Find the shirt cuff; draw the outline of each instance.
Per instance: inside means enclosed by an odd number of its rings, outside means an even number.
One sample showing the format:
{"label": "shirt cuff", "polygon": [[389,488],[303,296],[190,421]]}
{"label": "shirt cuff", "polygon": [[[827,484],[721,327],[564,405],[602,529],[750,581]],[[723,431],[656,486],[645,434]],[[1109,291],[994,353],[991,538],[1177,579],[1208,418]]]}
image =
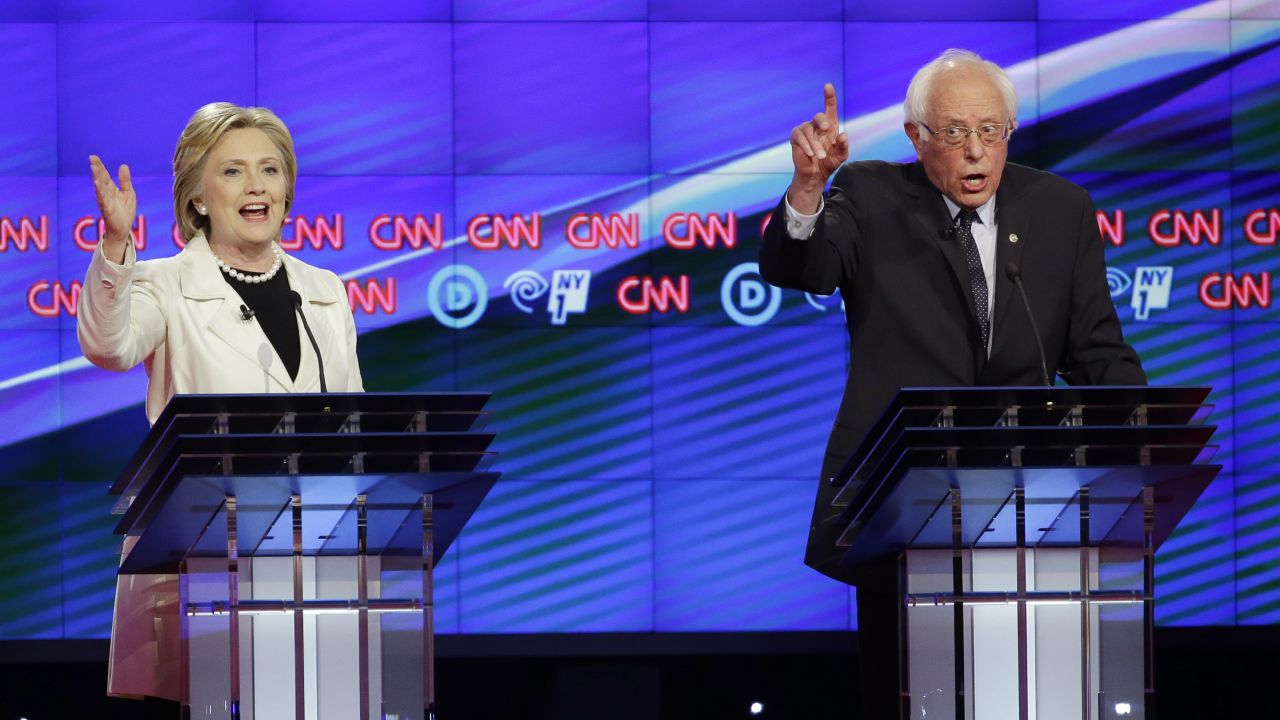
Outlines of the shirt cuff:
{"label": "shirt cuff", "polygon": [[800,213],[791,206],[788,199],[784,196],[784,204],[787,217],[786,226],[788,236],[796,240],[808,240],[812,233],[823,211],[825,203],[825,199],[820,199],[819,205],[815,213],[811,214]]}
{"label": "shirt cuff", "polygon": [[95,248],[95,252],[106,264],[110,268],[116,271],[131,270],[136,261],[136,249],[134,245],[132,236],[131,235],[125,246],[126,251],[122,262],[117,262],[105,254],[105,249],[100,241]]}
{"label": "shirt cuff", "polygon": [[86,274],[86,283],[97,282],[113,298],[120,295],[121,290],[129,287],[136,265],[136,252],[131,238],[126,247],[126,251],[123,263],[117,263],[107,257],[100,242],[95,249],[91,258],[90,267]]}

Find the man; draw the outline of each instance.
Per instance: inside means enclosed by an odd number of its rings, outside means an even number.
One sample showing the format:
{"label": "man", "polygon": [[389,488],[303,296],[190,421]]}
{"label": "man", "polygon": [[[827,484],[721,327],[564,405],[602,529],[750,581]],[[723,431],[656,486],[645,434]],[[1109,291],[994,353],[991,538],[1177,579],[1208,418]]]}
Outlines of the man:
{"label": "man", "polygon": [[[760,272],[772,284],[820,294],[841,290],[850,338],[850,375],[825,453],[805,563],[832,577],[849,583],[854,578],[839,564],[837,511],[830,507],[836,491],[828,484],[900,387],[1043,385],[1039,354],[1027,315],[1004,268],[1018,264],[1037,324],[1042,331],[1049,374],[1060,373],[1072,384],[1145,385],[1146,378],[1136,353],[1124,341],[1105,278],[1103,248],[1091,199],[1083,189],[1049,173],[1006,162],[1008,139],[1016,127],[1017,100],[1012,83],[1000,68],[968,51],[949,50],[916,72],[906,95],[904,128],[916,151],[916,163],[848,162],[848,137],[839,131],[835,87],[825,85],[825,110],[791,131],[794,178],[765,232],[760,253]],[[859,578],[859,627],[863,642],[864,693],[874,717],[896,717],[897,664],[885,653],[896,653],[896,596],[891,568]],[[832,174],[836,175],[826,198],[822,191]],[[881,669],[873,679],[865,671],[870,665]]]}

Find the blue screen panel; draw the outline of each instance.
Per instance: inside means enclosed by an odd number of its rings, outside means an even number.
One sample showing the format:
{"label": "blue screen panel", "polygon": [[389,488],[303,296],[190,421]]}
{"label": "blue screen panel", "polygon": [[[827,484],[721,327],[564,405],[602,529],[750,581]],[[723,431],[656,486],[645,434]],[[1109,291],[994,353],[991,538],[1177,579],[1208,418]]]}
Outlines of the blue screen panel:
{"label": "blue screen panel", "polygon": [[11,0],[0,7],[0,22],[30,23],[43,22],[53,22],[57,20],[57,8],[55,4],[46,0]]}
{"label": "blue screen panel", "polygon": [[710,477],[739,478],[817,477],[826,440],[842,391],[847,368],[845,340],[837,328],[671,328],[656,329],[653,335],[653,370],[655,378],[653,418],[655,473],[661,479]]}
{"label": "blue screen panel", "polygon": [[1235,530],[1233,466],[1236,447],[1234,440],[1235,415],[1232,364],[1233,353],[1232,328],[1229,324],[1199,324],[1155,323],[1140,326],[1130,325],[1126,338],[1141,354],[1152,385],[1206,385],[1215,388],[1207,401],[1215,406],[1209,421],[1219,427],[1212,441],[1221,447],[1212,462],[1223,464],[1225,472],[1216,478],[1157,554],[1157,584],[1162,598],[1157,608],[1159,622],[1168,625],[1231,624],[1235,621],[1230,584]]}
{"label": "blue screen panel", "polygon": [[428,319],[419,319],[364,333],[359,336],[358,351],[366,391],[397,392],[449,392],[461,390],[456,383],[456,355],[457,333]]}
{"label": "blue screen panel", "polygon": [[[433,572],[434,626],[437,633],[453,634],[459,632],[460,624],[460,593],[459,572],[462,552],[460,540],[455,540],[455,544],[447,552],[443,560],[434,567]],[[393,583],[391,590],[397,586],[404,587],[403,594],[398,597],[412,597],[421,592],[421,574],[417,572],[397,572],[391,578]],[[387,596],[388,585],[384,584],[384,596]]]}
{"label": "blue screen panel", "polygon": [[109,164],[128,163],[136,175],[170,176],[173,151],[179,134],[197,108],[215,100],[254,105],[254,26],[250,23],[219,23],[205,26],[177,23],[136,24],[67,23],[59,25],[57,61],[58,73],[58,144],[59,174],[73,176],[85,174],[88,154],[101,154]]}
{"label": "blue screen panel", "polygon": [[63,593],[64,633],[67,638],[93,638],[108,635],[111,629],[111,615],[114,601],[116,572],[120,561],[120,537],[112,535],[118,518],[110,513],[115,498],[103,491],[111,478],[103,476],[96,481],[62,484],[59,512],[61,523],[61,564],[64,572]]}
{"label": "blue screen panel", "polygon": [[461,174],[529,173],[642,173],[648,170],[648,74],[645,62],[648,46],[646,26],[636,23],[532,23],[490,24],[462,24],[455,28],[455,171]]}
{"label": "blue screen panel", "polygon": [[[60,358],[58,344],[59,333],[55,330],[0,330],[8,356],[6,363],[6,373],[11,373],[11,379],[0,387],[0,421],[6,429],[5,437],[8,442],[25,440],[58,430],[60,420],[61,380],[55,370]],[[51,470],[56,474],[50,477],[39,475],[30,476],[10,466],[2,477],[14,481],[32,482],[44,480],[55,482],[59,468],[42,467],[41,471]]]}
{"label": "blue screen panel", "polygon": [[458,22],[495,21],[575,21],[579,22],[598,21],[641,21],[646,19],[648,8],[645,0],[533,0],[517,3],[506,2],[502,0],[453,0],[453,19]]}
{"label": "blue screen panel", "polygon": [[1280,91],[1274,81],[1276,69],[1280,66],[1280,22],[1272,21],[1234,22],[1231,27],[1233,52],[1242,52],[1246,55],[1230,71],[1233,168],[1238,170],[1280,171],[1280,142],[1272,122],[1280,110]]}
{"label": "blue screen panel", "polygon": [[[1097,23],[1043,22],[1039,25],[1040,44],[1063,47],[1062,55],[1085,57],[1102,53],[1115,68],[1107,73],[1116,91],[1084,103],[1042,125],[1039,138],[1051,155],[1045,165],[1063,171],[1112,170],[1222,170],[1230,166],[1230,64],[1225,62],[1230,52],[1229,24],[1219,21],[1169,21],[1144,24],[1141,28],[1112,27],[1112,37],[1143,45],[1132,46],[1119,42],[1095,47],[1074,41],[1079,35],[1097,33]],[[1082,94],[1097,94],[1086,65],[1077,70],[1064,63],[1041,93],[1042,114],[1063,107]]]}
{"label": "blue screen panel", "polygon": [[812,509],[814,486],[812,477],[792,479],[748,480],[691,479],[656,482],[654,490],[655,614],[658,631],[753,631],[843,629],[847,626],[850,596],[847,587],[802,565],[806,536],[796,530],[807,525]]}
{"label": "blue screen panel", "polygon": [[126,3],[113,2],[109,0],[49,0],[49,4],[56,4],[59,22],[207,22],[252,21],[254,17],[254,0],[189,0],[178,2],[171,0],[138,0]]}
{"label": "blue screen panel", "polygon": [[1236,622],[1241,625],[1273,625],[1280,622],[1280,549],[1280,523],[1277,519],[1276,509],[1280,502],[1280,483],[1275,472],[1256,475],[1242,473],[1236,476],[1236,511],[1237,551],[1234,558],[1236,581],[1234,588],[1237,614]]}
{"label": "blue screen panel", "polygon": [[493,490],[464,532],[461,561],[461,630],[465,632],[650,631],[654,630],[652,568],[653,485],[647,480],[504,481]]}
{"label": "blue screen panel", "polygon": [[1082,3],[1069,0],[1038,0],[1039,19],[1046,20],[1143,20],[1162,17],[1186,10],[1207,5],[1208,9],[1201,9],[1198,16],[1225,19],[1228,15],[1226,3],[1202,3],[1191,0],[1122,0],[1104,3]]}
{"label": "blue screen panel", "polygon": [[450,18],[451,0],[381,0],[377,2],[355,3],[345,0],[256,0],[256,18],[261,22],[337,22],[352,21],[375,22],[447,22]]}
{"label": "blue screen panel", "polygon": [[[1035,0],[981,0],[977,2],[955,3],[948,0],[924,0],[907,4],[861,0],[844,0],[846,21],[909,21],[922,22],[942,20],[1033,20],[1037,17]],[[955,38],[954,46],[972,47],[974,38],[971,34]],[[923,30],[920,34],[923,39],[929,35]]]}
{"label": "blue screen panel", "polygon": [[295,24],[264,24],[257,26],[257,101],[287,119],[299,158],[300,172],[316,175],[363,175],[446,174],[452,172],[453,128],[451,85],[451,34],[448,24],[368,23],[346,24],[299,23]]}
{"label": "blue screen panel", "polygon": [[817,0],[801,4],[778,3],[773,0],[706,0],[696,3],[682,2],[678,0],[650,0],[650,20],[656,22],[679,21],[792,21],[796,20],[813,21],[841,20],[840,0]]}
{"label": "blue screen panel", "polygon": [[1236,355],[1235,378],[1238,389],[1243,395],[1237,403],[1236,420],[1239,428],[1236,446],[1237,469],[1242,473],[1253,475],[1270,474],[1280,463],[1280,449],[1275,442],[1278,421],[1275,415],[1278,388],[1274,359],[1277,347],[1280,347],[1280,326],[1268,321],[1237,327],[1235,333]]}
{"label": "blue screen panel", "polygon": [[56,143],[57,89],[54,51],[57,35],[56,26],[52,24],[38,25],[0,24],[0,46],[6,49],[0,57],[0,96],[8,98],[12,110],[0,116],[0,175],[55,176],[57,166]]}
{"label": "blue screen panel", "polygon": [[60,548],[61,533],[59,489],[56,483],[16,484],[0,483],[0,523],[5,529],[0,538],[0,638],[58,638],[64,636],[62,598],[63,569]]}
{"label": "blue screen panel", "polygon": [[[840,25],[836,23],[672,23],[653,25],[650,42],[652,137],[652,167],[660,172],[712,171],[744,154],[787,142],[792,127],[823,110],[823,83],[840,84]],[[776,154],[769,163],[751,168],[756,172],[790,172],[790,154]],[[752,52],[739,52],[743,48],[754,48]]]}
{"label": "blue screen panel", "polygon": [[498,434],[493,449],[501,453],[501,470],[518,478],[590,478],[607,479],[648,477],[652,475],[651,414],[653,410],[648,337],[619,328],[579,329],[474,329],[458,340],[458,385],[495,394],[487,409],[494,414],[489,429]]}
{"label": "blue screen panel", "polygon": [[1280,346],[1280,325],[1268,322],[1239,326],[1236,331],[1235,381],[1239,398],[1235,411],[1237,426],[1236,453],[1238,474],[1236,480],[1237,543],[1235,556],[1237,621],[1242,624],[1274,624],[1280,617],[1280,578],[1277,574],[1277,528],[1276,497],[1280,483],[1274,472],[1280,457],[1275,445],[1275,437],[1280,430],[1276,416],[1277,380],[1274,360],[1276,348]]}

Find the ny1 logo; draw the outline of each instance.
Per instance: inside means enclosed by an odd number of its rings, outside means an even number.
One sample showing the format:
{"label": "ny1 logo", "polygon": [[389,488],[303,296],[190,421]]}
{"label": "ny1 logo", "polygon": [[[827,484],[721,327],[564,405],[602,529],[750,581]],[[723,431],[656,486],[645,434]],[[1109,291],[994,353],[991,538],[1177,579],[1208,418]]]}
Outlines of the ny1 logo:
{"label": "ny1 logo", "polygon": [[549,293],[546,309],[553,325],[566,325],[569,313],[584,313],[587,307],[592,274],[590,270],[557,269],[553,271],[550,283],[537,271],[525,269],[515,272],[504,281],[504,288],[508,290],[513,305],[523,313],[532,314],[536,311],[532,304]]}

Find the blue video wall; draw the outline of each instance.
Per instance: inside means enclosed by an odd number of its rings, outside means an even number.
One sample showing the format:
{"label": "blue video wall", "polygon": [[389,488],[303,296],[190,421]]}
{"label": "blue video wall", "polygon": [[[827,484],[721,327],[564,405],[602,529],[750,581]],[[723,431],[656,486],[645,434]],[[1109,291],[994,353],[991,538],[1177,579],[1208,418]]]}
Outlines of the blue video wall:
{"label": "blue video wall", "polygon": [[490,390],[502,479],[438,570],[438,630],[462,633],[837,630],[855,627],[855,593],[801,563],[821,455],[849,362],[839,300],[766,287],[754,266],[762,225],[790,180],[789,129],[821,109],[823,82],[835,82],[854,158],[911,159],[900,104],[913,71],[948,47],[968,47],[1009,69],[1021,99],[1010,159],[1057,172],[1089,188],[1096,201],[1115,305],[1155,384],[1211,384],[1223,471],[1158,555],[1158,622],[1170,626],[1280,623],[1280,340],[1280,305],[1272,297],[1280,272],[1280,2],[997,0],[913,3],[626,0],[386,0],[358,4],[340,0],[6,0],[0,13],[0,339],[0,638],[98,638],[108,636],[118,550],[106,488],[146,431],[142,369],[116,375],[88,365],[75,342],[75,299],[99,231],[86,156],[132,166],[140,204],[134,242],[144,259],[175,254],[170,162],[178,134],[195,108],[215,99],[273,108],[293,130],[301,168],[294,211],[283,230],[283,247],[347,280],[367,389],[385,391]]}

